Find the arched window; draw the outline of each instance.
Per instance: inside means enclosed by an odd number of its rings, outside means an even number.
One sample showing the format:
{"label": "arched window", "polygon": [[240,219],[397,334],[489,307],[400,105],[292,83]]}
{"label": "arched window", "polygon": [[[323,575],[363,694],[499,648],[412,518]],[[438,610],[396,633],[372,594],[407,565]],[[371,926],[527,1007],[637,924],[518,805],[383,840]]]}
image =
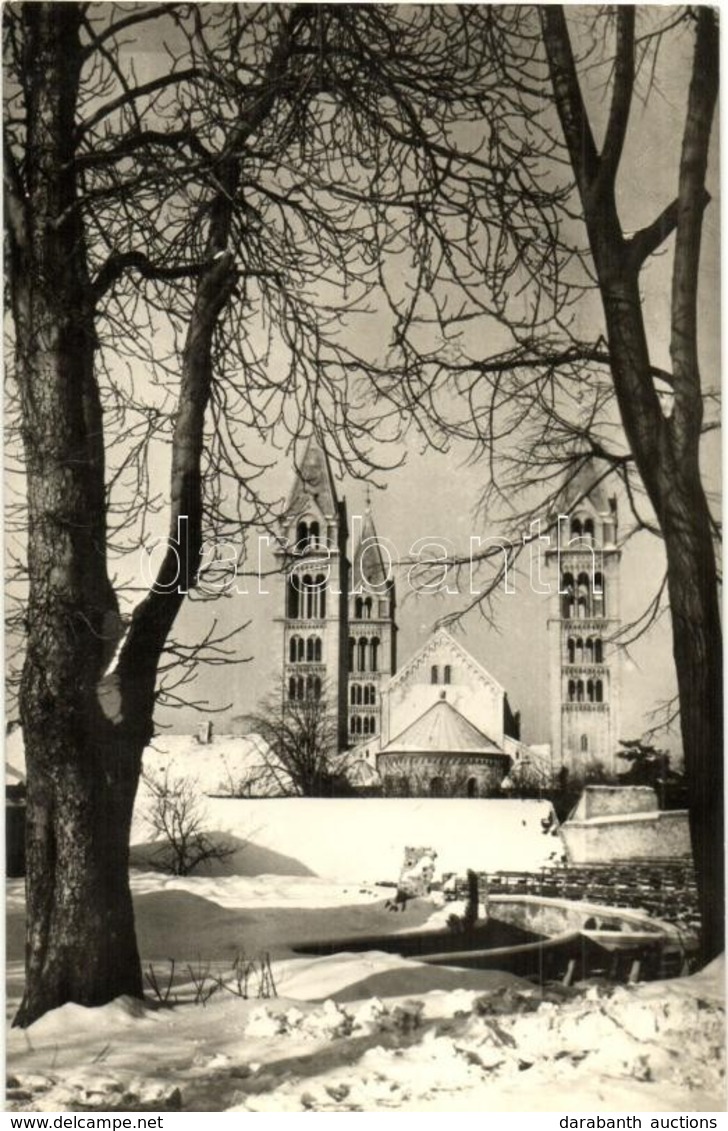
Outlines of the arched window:
{"label": "arched window", "polygon": [[580,748],[582,753],[586,753],[588,750],[588,739],[587,735],[583,734],[580,740]]}
{"label": "arched window", "polygon": [[467,782],[467,788],[466,786],[467,794],[467,798],[475,798],[478,796],[477,781],[475,777],[470,777]]}
{"label": "arched window", "polygon": [[348,668],[349,672],[353,672],[355,668],[356,641],[354,637],[350,637],[348,643]]}
{"label": "arched window", "polygon": [[318,610],[316,615],[321,619],[325,619],[326,615],[326,577],[322,574],[317,574],[315,581],[317,599],[318,597],[317,606]]}
{"label": "arched window", "polygon": [[594,597],[595,615],[602,617],[605,615],[606,603],[606,598],[604,578],[602,572],[596,572],[594,576]]}
{"label": "arched window", "polygon": [[443,680],[444,684],[449,685],[451,682],[451,665],[445,665],[444,670],[444,676]]}
{"label": "arched window", "polygon": [[567,572],[562,574],[561,583],[562,605],[562,616],[565,618],[572,618],[574,614],[575,600],[575,596],[574,579],[571,573]]}
{"label": "arched window", "polygon": [[580,664],[584,662],[584,642],[582,638],[577,638],[576,645],[576,662]]}
{"label": "arched window", "polygon": [[588,574],[583,572],[578,575],[577,584],[577,614],[579,618],[583,619],[591,615],[590,599],[590,586]]}
{"label": "arched window", "polygon": [[296,700],[296,696],[297,682],[294,676],[289,679],[288,694],[289,700],[294,701]]}
{"label": "arched window", "polygon": [[354,728],[356,734],[361,735],[362,733],[362,720],[361,716],[356,715],[353,721],[355,725]]}
{"label": "arched window", "polygon": [[444,793],[444,778],[437,776],[431,779],[430,784],[430,795],[434,797],[442,797]]}
{"label": "arched window", "polygon": [[363,610],[362,614],[365,619],[371,619],[372,611],[372,597],[367,597],[363,602]]}
{"label": "arched window", "polygon": [[366,662],[367,642],[365,638],[360,638],[358,642],[358,671],[363,672],[367,671]]}
{"label": "arched window", "polygon": [[370,734],[373,735],[376,733],[376,716],[369,716],[370,724]]}
{"label": "arched window", "polygon": [[313,685],[313,689],[314,699],[318,701],[321,699],[322,689],[322,682],[321,677],[315,675]]}
{"label": "arched window", "polygon": [[379,650],[380,643],[379,638],[375,637],[371,639],[370,648],[370,664],[371,662],[370,670],[373,672],[378,672]]}
{"label": "arched window", "polygon": [[573,679],[568,681],[568,702],[574,702],[576,698],[576,684]]}
{"label": "arched window", "polygon": [[582,532],[582,525],[580,519],[574,518],[571,523],[571,533],[572,537],[577,537],[581,536]]}
{"label": "arched window", "polygon": [[297,526],[296,543],[296,551],[301,552],[308,548],[309,540],[309,531],[308,524],[304,521],[300,521]]}
{"label": "arched window", "polygon": [[357,684],[351,684],[350,689],[350,704],[355,706],[356,702],[356,692]]}
{"label": "arched window", "polygon": [[320,527],[318,521],[314,521],[310,524],[308,541],[311,548],[318,548],[320,536]]}
{"label": "arched window", "polygon": [[594,662],[600,664],[603,662],[603,644],[601,638],[596,638],[594,646]]}
{"label": "arched window", "polygon": [[575,663],[575,654],[576,644],[574,638],[569,637],[567,641],[567,647],[568,661],[571,665]]}
{"label": "arched window", "polygon": [[322,662],[322,641],[318,636],[315,640],[314,657],[315,662]]}
{"label": "arched window", "polygon": [[370,732],[370,721],[369,716],[363,716],[363,734],[368,736]]}
{"label": "arched window", "polygon": [[589,637],[586,641],[586,659],[588,663],[594,663],[594,642],[593,638]]}
{"label": "arched window", "polygon": [[596,702],[601,704],[603,701],[603,685],[602,680],[597,680],[595,688]]}
{"label": "arched window", "polygon": [[355,724],[356,720],[354,716],[351,716],[349,723],[349,729],[352,736],[355,732]]}
{"label": "arched window", "polygon": [[311,674],[306,677],[306,699],[312,699],[314,696],[314,678]]}
{"label": "arched window", "polygon": [[584,702],[584,684],[583,680],[578,680],[576,686],[576,702]]}
{"label": "arched window", "polygon": [[293,663],[297,662],[297,645],[298,637],[293,636],[290,638],[289,649],[289,661]]}
{"label": "arched window", "polygon": [[296,694],[295,698],[299,700],[304,700],[304,688],[305,688],[303,676],[298,676],[296,682]]}
{"label": "arched window", "polygon": [[592,518],[587,518],[584,523],[583,528],[583,532],[584,536],[589,538],[590,542],[593,542],[594,536],[594,524]]}
{"label": "arched window", "polygon": [[315,641],[314,637],[310,636],[307,640],[306,645],[306,661],[310,663],[314,662]]}
{"label": "arched window", "polygon": [[300,595],[295,577],[291,576],[288,580],[287,587],[287,616],[292,619],[298,619],[300,614],[300,604],[299,599]]}
{"label": "arched window", "polygon": [[439,673],[437,664],[431,667],[431,684],[438,684],[439,680]]}
{"label": "arched window", "polygon": [[362,619],[363,615],[363,601],[362,597],[356,597],[355,602],[355,619]]}
{"label": "arched window", "polygon": [[372,706],[376,703],[376,690],[374,685],[368,684],[365,690],[365,703]]}
{"label": "arched window", "polygon": [[587,698],[589,702],[594,702],[594,682],[591,678],[587,682]]}
{"label": "arched window", "polygon": [[304,614],[307,619],[311,619],[314,615],[314,599],[313,580],[310,574],[305,574],[303,578],[302,606],[304,606]]}

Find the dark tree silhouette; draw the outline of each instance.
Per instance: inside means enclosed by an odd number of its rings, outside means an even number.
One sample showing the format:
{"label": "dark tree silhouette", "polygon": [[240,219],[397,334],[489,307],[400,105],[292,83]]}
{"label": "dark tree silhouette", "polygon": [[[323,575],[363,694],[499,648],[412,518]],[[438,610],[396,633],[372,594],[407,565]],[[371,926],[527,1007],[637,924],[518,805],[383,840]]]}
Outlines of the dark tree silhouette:
{"label": "dark tree silhouette", "polygon": [[[710,202],[706,182],[718,82],[718,23],[715,9],[565,9],[555,6],[481,7],[472,15],[471,34],[486,46],[490,80],[496,75],[503,98],[481,129],[484,148],[502,178],[503,198],[488,197],[488,212],[475,191],[461,209],[471,222],[460,225],[440,209],[427,217],[429,263],[447,263],[448,285],[426,270],[396,302],[398,338],[408,356],[407,381],[382,382],[382,393],[415,418],[432,443],[469,442],[488,468],[482,508],[490,515],[505,504],[516,557],[535,519],[555,521],[570,484],[588,467],[594,468],[592,487],[611,475],[619,478],[633,519],[631,532],[646,530],[663,539],[667,563],[665,580],[636,630],[649,628],[665,598],[669,601],[694,854],[699,879],[703,959],[709,959],[724,949],[724,911],[722,645],[715,542],[718,531],[700,466],[701,438],[715,426],[716,383],[700,379],[698,304],[703,221]],[[684,123],[674,126],[676,183],[661,185],[665,202],[645,224],[629,225],[632,198],[624,185],[626,167],[650,118],[633,113],[635,99],[645,98],[652,114],[674,114],[656,93],[668,51],[683,51],[675,75],[684,75]],[[654,363],[660,343],[651,337],[641,294],[670,273],[673,286],[664,325],[672,363],[669,369]],[[481,605],[503,580],[504,553],[493,545],[481,557],[486,579],[470,607]],[[515,226],[508,188],[519,182],[534,209]],[[664,252],[662,272],[646,271],[657,252]],[[490,355],[482,345],[488,329],[497,346]]]}
{"label": "dark tree silhouette", "polygon": [[[463,114],[481,117],[479,61],[465,16],[445,9],[397,11],[364,6],[139,4],[133,7],[70,3],[22,3],[4,8],[6,260],[12,318],[11,410],[22,442],[20,511],[28,529],[17,556],[28,586],[22,597],[23,665],[18,704],[26,747],[28,786],[26,990],[16,1023],[24,1025],[69,1000],[91,1005],[143,990],[127,874],[129,830],[143,751],[152,736],[158,697],[183,695],[174,672],[195,665],[200,649],[175,643],[172,634],[182,603],[205,576],[214,593],[215,564],[200,558],[205,541],[238,536],[241,525],[272,520],[259,486],[269,449],[289,445],[315,427],[339,463],[364,475],[382,461],[372,441],[382,423],[388,440],[398,433],[388,403],[373,412],[365,393],[387,371],[376,350],[352,347],[356,328],[397,274],[382,267],[389,254],[399,263],[423,203],[487,165],[450,135]],[[168,536],[147,584],[115,576],[125,551],[148,543],[161,523]],[[157,488],[153,464],[161,450],[171,463],[168,491]],[[229,659],[230,638],[210,636],[205,643],[218,663]],[[135,51],[142,40],[159,44],[158,51]]]}

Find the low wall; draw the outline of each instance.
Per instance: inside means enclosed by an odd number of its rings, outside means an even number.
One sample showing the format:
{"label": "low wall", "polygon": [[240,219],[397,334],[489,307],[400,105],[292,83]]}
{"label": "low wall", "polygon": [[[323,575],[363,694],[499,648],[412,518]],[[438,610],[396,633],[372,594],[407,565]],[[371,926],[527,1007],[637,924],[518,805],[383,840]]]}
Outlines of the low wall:
{"label": "low wall", "polygon": [[574,812],[574,819],[582,820],[606,816],[613,816],[636,813],[648,813],[657,812],[658,808],[657,798],[654,790],[648,786],[610,786],[597,785],[585,787]]}
{"label": "low wall", "polygon": [[[406,846],[431,846],[437,854],[435,877],[447,872],[513,870],[534,871],[563,859],[563,846],[558,836],[544,826],[556,826],[549,801],[501,799],[319,799],[299,798],[251,799],[201,798],[206,830],[225,832],[302,863],[319,876],[358,881],[398,880]],[[138,797],[131,843],[139,844],[150,838],[142,816],[148,800],[143,783]]]}
{"label": "low wall", "polygon": [[676,810],[609,817],[599,817],[588,820],[571,819],[560,827],[569,863],[585,864],[644,858],[666,859],[689,856],[691,851],[687,810]]}
{"label": "low wall", "polygon": [[489,912],[494,918],[516,925],[536,934],[552,937],[568,932],[588,928],[654,933],[675,933],[673,928],[640,912],[611,908],[604,905],[545,897],[494,896],[489,899]]}

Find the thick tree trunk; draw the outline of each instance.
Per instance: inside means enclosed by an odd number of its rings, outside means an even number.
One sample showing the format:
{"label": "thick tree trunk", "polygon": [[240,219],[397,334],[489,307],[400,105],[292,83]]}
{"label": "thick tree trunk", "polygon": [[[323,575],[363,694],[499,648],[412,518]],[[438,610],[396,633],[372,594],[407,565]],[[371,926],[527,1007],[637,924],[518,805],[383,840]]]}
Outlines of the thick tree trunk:
{"label": "thick tree trunk", "polygon": [[673,483],[663,525],[668,562],[668,581],[673,633],[673,649],[677,673],[686,776],[688,782],[692,849],[697,877],[701,918],[700,957],[705,963],[723,952],[725,945],[725,886],[724,835],[723,700],[722,638],[714,553],[704,495],[698,482],[687,492],[684,480]]}
{"label": "thick tree trunk", "polygon": [[[725,938],[722,639],[715,558],[708,506],[700,475],[699,458],[703,404],[697,350],[697,303],[702,217],[707,198],[705,180],[710,133],[718,83],[717,22],[710,8],[698,9],[694,61],[683,140],[677,200],[650,225],[628,240],[623,236],[615,201],[615,183],[628,120],[634,80],[634,52],[630,48],[628,64],[615,68],[608,127],[602,152],[598,154],[582,97],[563,10],[554,6],[541,9],[542,27],[556,103],[581,198],[605,314],[611,373],[627,440],[664,537],[686,775],[689,783],[691,835],[701,914],[700,954],[705,962],[723,951]],[[673,362],[673,414],[664,417],[653,381],[639,289],[639,273],[646,258],[676,228],[671,319],[671,351]],[[623,45],[634,37],[634,13],[623,7],[618,13],[618,39]]]}
{"label": "thick tree trunk", "polygon": [[27,1025],[48,1010],[70,1001],[95,1005],[122,993],[140,995],[142,987],[127,872],[128,836],[141,752],[139,741],[112,729],[100,709],[97,687],[119,636],[118,606],[106,572],[106,529],[102,419],[94,371],[95,329],[74,170],[75,111],[81,62],[78,6],[71,4],[27,4],[23,11],[28,60],[26,189],[15,201],[9,232],[11,292],[28,487],[28,560],[27,647],[20,692],[20,708],[26,751],[28,793],[27,862],[26,993],[15,1023]]}
{"label": "thick tree trunk", "polygon": [[[26,991],[14,1024],[27,1026],[50,1009],[69,1001],[89,1006],[103,1004],[122,994],[142,997],[142,983],[128,876],[129,829],[142,752],[118,748],[103,752],[92,737],[60,735],[57,730],[41,733],[31,721],[25,735],[33,759],[28,773]],[[38,716],[26,694],[25,709]]]}

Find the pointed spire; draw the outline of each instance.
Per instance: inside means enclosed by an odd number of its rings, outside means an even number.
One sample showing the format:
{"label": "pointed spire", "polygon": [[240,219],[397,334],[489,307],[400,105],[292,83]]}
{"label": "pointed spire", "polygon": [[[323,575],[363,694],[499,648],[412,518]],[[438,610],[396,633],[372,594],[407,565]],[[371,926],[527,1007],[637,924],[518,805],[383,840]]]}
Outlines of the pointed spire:
{"label": "pointed spire", "polygon": [[313,500],[324,517],[331,518],[337,514],[338,502],[334,481],[327,454],[313,434],[308,441],[302,461],[296,475],[286,508],[286,512],[289,516],[306,511],[309,500]]}
{"label": "pointed spire", "polygon": [[575,474],[567,474],[564,490],[564,506],[568,509],[588,499],[597,512],[603,514],[610,513],[610,504],[605,486],[605,467],[597,462],[593,456],[587,456],[581,463]]}
{"label": "pointed spire", "polygon": [[369,488],[367,486],[366,505],[359,539],[354,552],[351,575],[353,592],[358,592],[360,587],[365,591],[369,588],[378,587],[391,579],[385,562],[373,518]]}

